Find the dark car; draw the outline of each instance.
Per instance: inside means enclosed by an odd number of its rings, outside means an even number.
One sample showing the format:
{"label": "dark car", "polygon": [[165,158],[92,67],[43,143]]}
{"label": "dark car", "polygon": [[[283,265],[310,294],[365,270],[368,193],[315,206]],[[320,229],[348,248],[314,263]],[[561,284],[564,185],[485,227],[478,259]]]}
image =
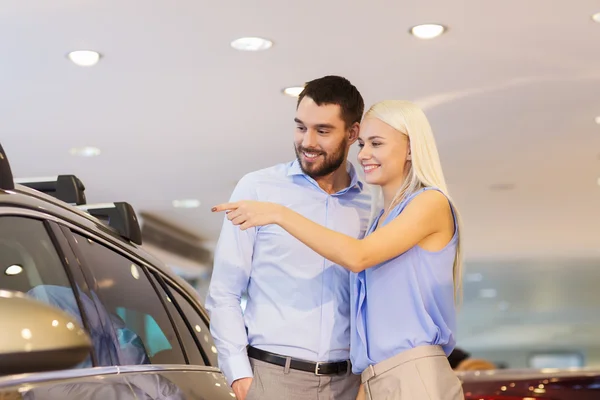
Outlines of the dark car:
{"label": "dark car", "polygon": [[[85,205],[84,185],[74,176],[60,176],[54,179],[14,182],[6,154],[0,147],[0,317],[11,316],[11,324],[3,323],[0,344],[0,399],[188,399],[223,400],[235,397],[217,366],[217,352],[209,332],[208,317],[192,287],[169,270],[165,265],[141,249],[141,230],[133,210],[127,202],[95,206]],[[59,317],[49,318],[48,309],[72,319],[66,328],[86,336],[89,344],[84,350],[65,346],[66,336],[56,335],[53,329],[65,329]]]}

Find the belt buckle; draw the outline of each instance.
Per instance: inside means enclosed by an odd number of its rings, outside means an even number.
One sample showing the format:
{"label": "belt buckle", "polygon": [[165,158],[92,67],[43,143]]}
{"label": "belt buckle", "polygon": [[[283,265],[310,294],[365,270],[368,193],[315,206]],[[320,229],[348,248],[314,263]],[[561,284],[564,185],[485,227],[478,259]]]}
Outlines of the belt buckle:
{"label": "belt buckle", "polygon": [[320,366],[322,363],[320,362],[316,362],[315,367],[315,375],[320,376],[325,375],[319,372]]}

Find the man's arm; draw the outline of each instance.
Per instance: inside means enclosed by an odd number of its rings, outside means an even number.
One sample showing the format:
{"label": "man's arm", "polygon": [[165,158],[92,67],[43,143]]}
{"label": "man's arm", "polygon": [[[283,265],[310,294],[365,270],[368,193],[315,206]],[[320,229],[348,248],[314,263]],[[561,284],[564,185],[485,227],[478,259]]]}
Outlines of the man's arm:
{"label": "man's arm", "polygon": [[[239,379],[253,376],[246,349],[248,342],[245,324],[240,303],[242,293],[246,290],[250,275],[254,243],[256,235],[256,227],[243,232],[225,218],[220,237],[215,252],[213,271],[206,301],[206,308],[210,316],[210,329],[218,351],[219,366],[226,377],[229,385]],[[246,175],[237,185],[231,197],[233,199],[256,199],[256,194],[254,185]]]}

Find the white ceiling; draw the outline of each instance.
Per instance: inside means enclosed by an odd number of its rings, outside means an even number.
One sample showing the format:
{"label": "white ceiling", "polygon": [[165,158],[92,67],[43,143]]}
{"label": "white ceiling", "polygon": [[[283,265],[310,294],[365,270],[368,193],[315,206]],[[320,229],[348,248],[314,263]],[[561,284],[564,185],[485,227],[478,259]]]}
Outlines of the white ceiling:
{"label": "white ceiling", "polygon": [[[600,113],[600,26],[589,17],[600,10],[597,0],[581,0],[574,2],[433,0],[349,2],[343,0],[288,2],[270,0],[213,2],[180,0],[176,2],[63,0],[3,0],[0,12],[0,139],[18,177],[74,173],[84,181],[90,202],[129,201],[139,211],[152,212],[201,236],[210,245],[218,236],[222,217],[210,214],[210,206],[227,200],[237,180],[247,172],[291,159],[295,99],[281,95],[281,90],[327,74],[344,75],[359,87],[368,105],[385,98],[413,99],[425,107],[435,131],[449,186],[464,216],[466,256],[473,263],[486,260],[600,258],[600,126],[593,121]],[[263,36],[275,41],[272,50],[257,53],[242,53],[229,48],[230,41],[241,36]],[[427,22],[444,23],[450,31],[436,40],[419,41],[407,33],[410,26]],[[67,51],[90,48],[104,54],[100,64],[91,68],[78,68],[65,58]],[[526,288],[538,300],[562,288],[551,281],[540,289],[533,274]],[[97,145],[103,152],[98,158],[81,159],[68,154],[71,146]],[[200,209],[173,210],[172,199],[196,198],[202,201]],[[496,288],[515,288],[526,268],[514,267],[514,281],[498,278]],[[491,191],[490,185],[514,184],[511,191]]]}

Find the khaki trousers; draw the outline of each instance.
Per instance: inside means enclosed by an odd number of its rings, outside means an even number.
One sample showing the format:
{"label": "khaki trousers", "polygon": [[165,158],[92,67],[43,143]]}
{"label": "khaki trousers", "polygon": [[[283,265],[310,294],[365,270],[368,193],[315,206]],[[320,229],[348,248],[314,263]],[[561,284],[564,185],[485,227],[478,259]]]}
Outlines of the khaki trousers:
{"label": "khaki trousers", "polygon": [[444,352],[440,346],[421,346],[403,352],[379,363],[368,367],[361,375],[361,380],[363,384],[367,400],[464,400],[462,385],[455,373],[451,368]]}
{"label": "khaki trousers", "polygon": [[324,375],[318,376],[313,373],[286,368],[250,358],[254,376],[246,400],[356,400],[360,383],[360,377],[349,372],[336,375]]}

